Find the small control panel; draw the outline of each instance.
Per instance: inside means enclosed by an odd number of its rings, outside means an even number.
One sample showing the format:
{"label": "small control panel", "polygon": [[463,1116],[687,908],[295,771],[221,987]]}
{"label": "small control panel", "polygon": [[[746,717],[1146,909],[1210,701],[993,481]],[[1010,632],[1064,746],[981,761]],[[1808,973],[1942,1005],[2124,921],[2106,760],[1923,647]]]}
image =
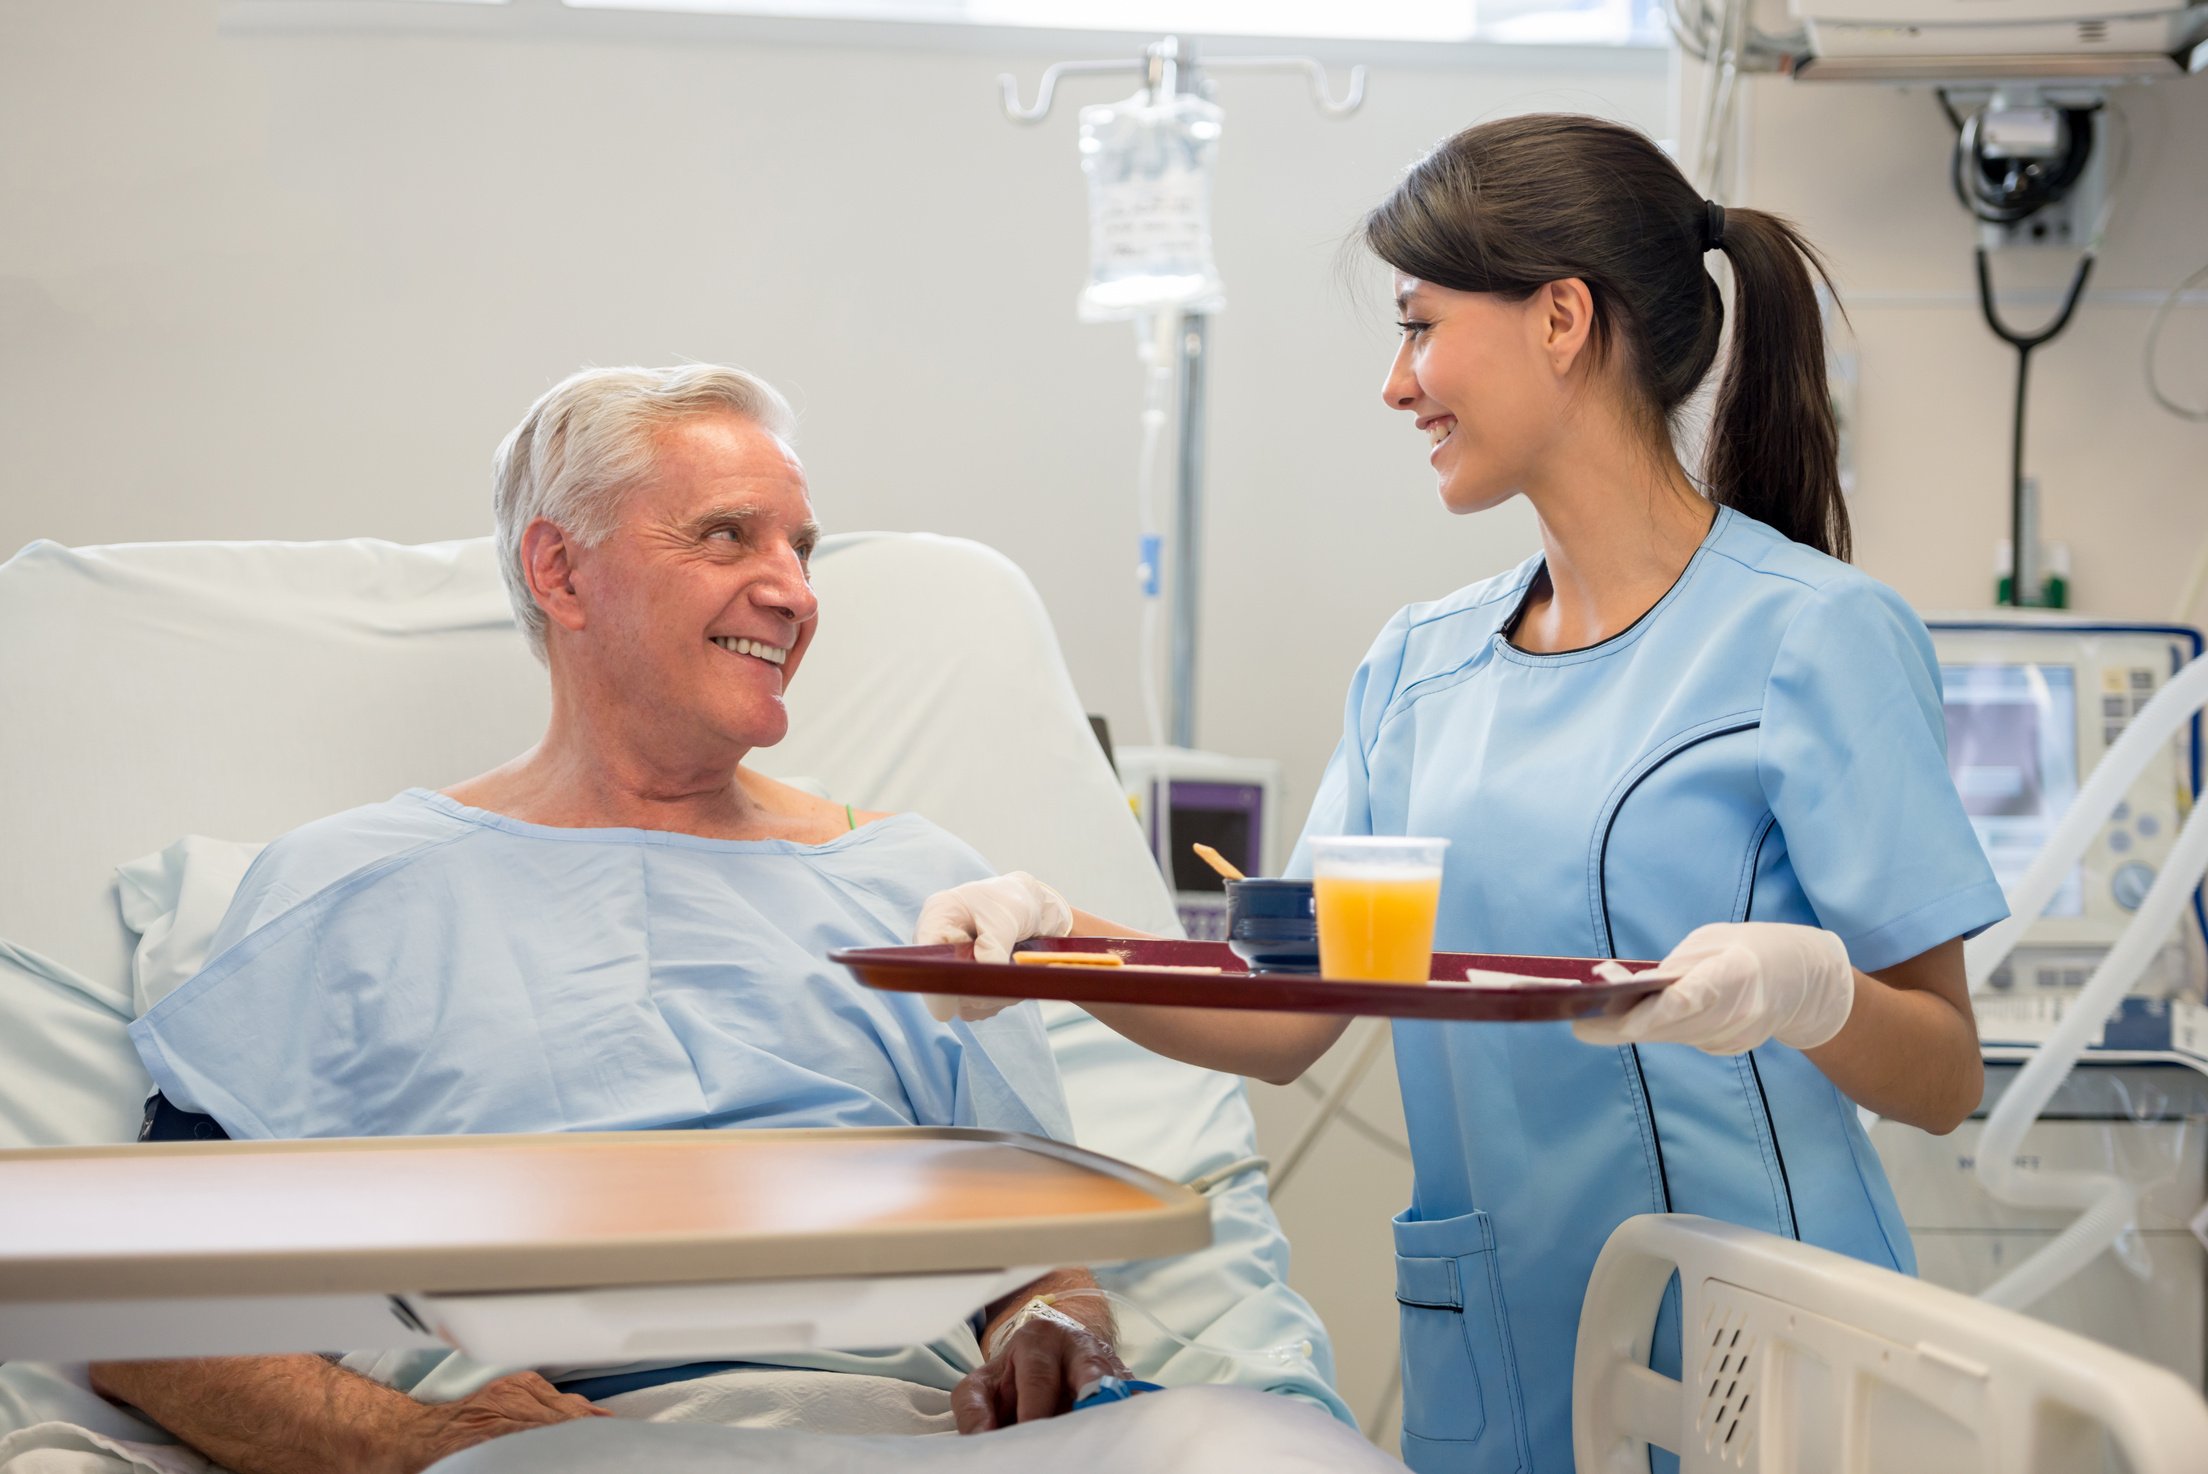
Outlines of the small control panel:
{"label": "small control panel", "polygon": [[[2150,856],[2158,858],[2175,826],[2175,792],[2167,806],[2150,801],[2136,812],[2130,801],[2120,803],[2112,813],[2102,841],[2112,862],[2108,881],[2110,899],[2125,913],[2138,910],[2158,871]],[[2135,716],[2144,709],[2162,684],[2163,672],[2152,665],[2103,667],[2099,717],[2103,751],[2115,745]]]}

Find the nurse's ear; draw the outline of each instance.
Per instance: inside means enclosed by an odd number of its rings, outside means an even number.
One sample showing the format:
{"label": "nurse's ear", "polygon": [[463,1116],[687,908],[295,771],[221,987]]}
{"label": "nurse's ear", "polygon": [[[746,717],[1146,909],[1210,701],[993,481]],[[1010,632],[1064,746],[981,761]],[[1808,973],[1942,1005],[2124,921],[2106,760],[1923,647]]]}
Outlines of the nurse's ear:
{"label": "nurse's ear", "polygon": [[1533,305],[1537,313],[1542,347],[1557,378],[1567,378],[1582,361],[1593,362],[1588,351],[1594,335],[1594,310],[1591,291],[1583,280],[1573,277],[1547,283],[1535,292]]}
{"label": "nurse's ear", "polygon": [[582,602],[574,586],[574,548],[563,529],[547,519],[537,518],[525,528],[521,542],[521,563],[533,598],[549,621],[571,631],[581,630],[585,623]]}

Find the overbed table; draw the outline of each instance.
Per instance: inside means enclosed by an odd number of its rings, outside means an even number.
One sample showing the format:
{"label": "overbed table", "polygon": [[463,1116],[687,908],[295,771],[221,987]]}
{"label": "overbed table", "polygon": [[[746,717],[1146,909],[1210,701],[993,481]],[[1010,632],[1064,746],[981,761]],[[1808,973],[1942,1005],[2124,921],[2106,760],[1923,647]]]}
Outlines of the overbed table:
{"label": "overbed table", "polygon": [[1175,1255],[1210,1242],[1209,1207],[1196,1193],[1145,1171],[1065,1145],[993,1131],[916,1128],[708,1131],[159,1144],[0,1152],[0,1357],[48,1360],[452,1346],[495,1364],[615,1362],[659,1357],[732,1358],[821,1347],[920,1345],[1051,1267]]}

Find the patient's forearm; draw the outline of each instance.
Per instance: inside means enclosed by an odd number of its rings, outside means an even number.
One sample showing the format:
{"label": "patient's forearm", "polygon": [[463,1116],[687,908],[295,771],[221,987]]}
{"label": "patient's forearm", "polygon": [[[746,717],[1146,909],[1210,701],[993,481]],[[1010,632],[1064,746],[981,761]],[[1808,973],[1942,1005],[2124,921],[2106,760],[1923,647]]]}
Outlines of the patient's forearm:
{"label": "patient's forearm", "polygon": [[377,1471],[403,1467],[394,1459],[420,1406],[410,1397],[313,1355],[96,1363],[90,1369],[93,1387],[107,1398],[133,1406],[185,1443],[237,1474],[326,1474],[326,1470]]}
{"label": "patient's forearm", "polygon": [[104,1395],[135,1406],[171,1433],[238,1474],[415,1474],[453,1453],[508,1433],[606,1414],[582,1397],[560,1392],[535,1371],[498,1377],[457,1401],[427,1404],[312,1355],[98,1363],[90,1368],[93,1387]]}
{"label": "patient's forearm", "polygon": [[[1143,1007],[1134,1005],[1091,1004],[1088,1011],[1115,1031],[1156,1053],[1191,1064],[1257,1078],[1275,1084],[1291,1083],[1334,1044],[1350,1021],[1346,1016],[1285,1014],[1238,1010]],[[1075,909],[1072,935],[1141,937],[1148,935]]]}

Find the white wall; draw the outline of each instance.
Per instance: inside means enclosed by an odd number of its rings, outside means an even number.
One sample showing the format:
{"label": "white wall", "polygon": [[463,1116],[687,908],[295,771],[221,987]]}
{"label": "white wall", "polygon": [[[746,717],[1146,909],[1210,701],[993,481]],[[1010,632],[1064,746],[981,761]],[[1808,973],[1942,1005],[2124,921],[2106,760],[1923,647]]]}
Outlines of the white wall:
{"label": "white wall", "polygon": [[[1016,68],[1029,86],[1061,44],[1045,36],[1028,56],[689,42],[216,33],[210,4],[37,2],[0,12],[0,466],[0,543],[191,537],[453,536],[484,530],[490,447],[542,387],[579,364],[697,358],[751,366],[793,393],[821,516],[833,527],[927,528],[985,538],[1015,556],[1046,591],[1082,691],[1128,741],[1141,740],[1132,638],[1137,380],[1131,332],[1072,320],[1087,244],[1072,106],[1027,130],[998,113],[995,74]],[[1230,76],[1215,234],[1231,307],[1215,327],[1202,741],[1286,760],[1298,812],[1330,745],[1348,672],[1387,613],[1523,555],[1531,526],[1521,515],[1451,525],[1434,509],[1420,445],[1376,401],[1389,336],[1384,293],[1353,300],[1334,276],[1336,244],[1424,144],[1481,113],[1541,106],[1603,110],[1657,127],[1664,113],[1659,59],[1604,73],[1381,69],[1354,121],[1323,121],[1292,78]],[[1074,105],[1132,89],[1094,80],[1068,89]]]}

